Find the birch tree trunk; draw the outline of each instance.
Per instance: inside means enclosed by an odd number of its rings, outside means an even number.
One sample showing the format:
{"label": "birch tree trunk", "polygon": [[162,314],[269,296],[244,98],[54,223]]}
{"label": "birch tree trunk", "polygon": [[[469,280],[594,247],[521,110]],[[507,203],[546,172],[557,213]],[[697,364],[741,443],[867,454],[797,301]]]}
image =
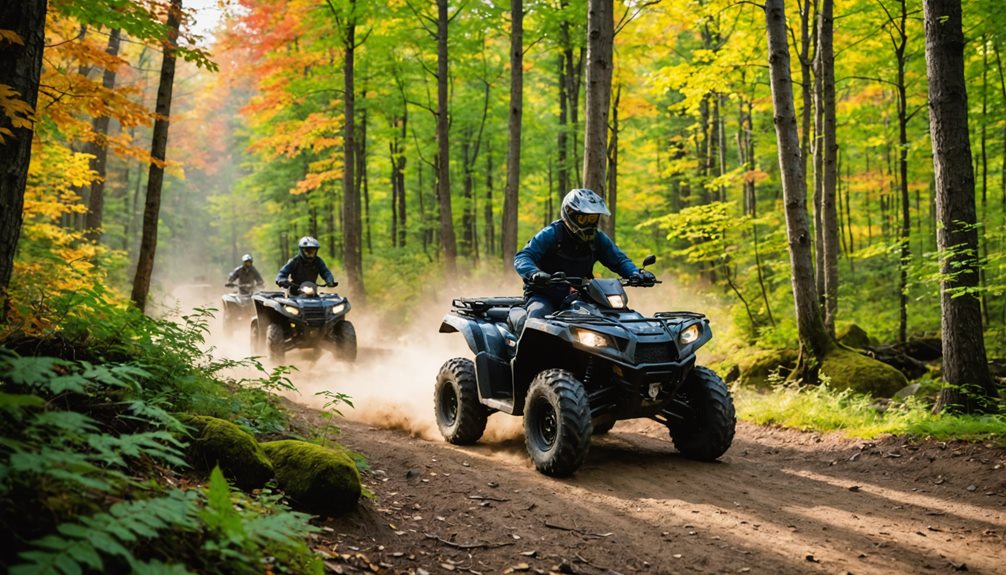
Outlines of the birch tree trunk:
{"label": "birch tree trunk", "polygon": [[613,44],[613,0],[588,0],[588,30],[586,112],[584,139],[583,186],[594,191],[603,198],[605,197],[605,182],[607,147],[607,134],[611,92]]}
{"label": "birch tree trunk", "polygon": [[769,53],[770,77],[779,160],[782,179],[788,243],[792,276],[792,285],[802,358],[810,354],[814,360],[809,373],[812,380],[816,380],[816,365],[834,345],[825,329],[818,304],[811,253],[811,240],[806,207],[806,184],[803,176],[801,152],[794,107],[784,3],[784,0],[766,0],[765,7]]}
{"label": "birch tree trunk", "polygon": [[517,219],[519,199],[520,164],[522,119],[523,57],[523,15],[522,0],[511,0],[511,35],[510,58],[511,73],[510,78],[510,100],[508,129],[507,182],[504,195],[502,238],[502,258],[505,269],[511,266],[516,252],[517,236]]}
{"label": "birch tree trunk", "polygon": [[141,312],[145,312],[153,270],[157,244],[158,226],[166,153],[176,60],[175,52],[182,15],[182,0],[172,0],[167,17],[167,36],[163,48],[163,56],[155,109],[156,117],[152,135],[151,162],[148,174],[147,189],[143,219],[141,244],[132,288],[131,299]]}
{"label": "birch tree trunk", "polygon": [[975,201],[975,183],[967,120],[967,96],[964,75],[964,41],[960,0],[924,0],[925,50],[927,68],[930,122],[935,174],[938,249],[941,263],[941,317],[944,385],[934,410],[971,413],[994,409],[995,388],[989,373],[983,336],[980,301],[974,290],[978,286],[979,270]]}
{"label": "birch tree trunk", "polygon": [[[0,9],[0,29],[14,31],[24,43],[0,42],[0,84],[11,87],[32,110],[36,109],[44,44],[46,0],[18,0]],[[5,135],[0,143],[0,297],[7,288],[12,275],[15,253],[22,225],[24,197],[34,129],[32,124],[15,128],[7,116],[0,113],[0,128],[11,131],[14,135]],[[6,316],[6,302],[0,312],[0,319]]]}

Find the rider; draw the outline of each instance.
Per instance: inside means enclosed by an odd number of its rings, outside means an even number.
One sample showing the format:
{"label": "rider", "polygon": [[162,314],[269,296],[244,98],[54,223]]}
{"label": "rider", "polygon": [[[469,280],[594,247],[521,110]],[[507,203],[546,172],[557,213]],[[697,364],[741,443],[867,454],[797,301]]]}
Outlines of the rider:
{"label": "rider", "polygon": [[281,287],[296,289],[302,282],[316,282],[319,275],[326,281],[325,287],[333,287],[337,285],[333,275],[322,259],[317,255],[320,244],[317,239],[306,235],[298,241],[299,253],[289,260],[280,270],[276,279],[276,284]]}
{"label": "rider", "polygon": [[609,237],[597,228],[601,215],[611,215],[602,197],[590,189],[572,189],[564,198],[561,207],[561,219],[553,222],[538,232],[514,257],[514,268],[524,281],[525,306],[528,318],[542,318],[559,309],[570,292],[569,284],[549,284],[550,279],[566,276],[592,278],[594,264],[598,261],[622,277],[646,283],[654,281],[655,277],[651,272],[638,268],[614,243]]}
{"label": "rider", "polygon": [[245,254],[242,258],[242,265],[234,269],[227,280],[227,287],[233,287],[235,280],[238,280],[237,284],[241,293],[248,293],[254,288],[264,285],[264,280],[253,264],[253,257],[249,254]]}

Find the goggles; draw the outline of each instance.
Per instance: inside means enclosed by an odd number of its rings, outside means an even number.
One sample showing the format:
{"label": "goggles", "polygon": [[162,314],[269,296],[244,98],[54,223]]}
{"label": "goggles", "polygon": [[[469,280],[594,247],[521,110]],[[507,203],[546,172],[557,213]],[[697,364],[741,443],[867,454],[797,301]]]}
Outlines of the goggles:
{"label": "goggles", "polygon": [[599,222],[600,214],[586,214],[580,213],[573,216],[574,221],[579,225],[595,225]]}

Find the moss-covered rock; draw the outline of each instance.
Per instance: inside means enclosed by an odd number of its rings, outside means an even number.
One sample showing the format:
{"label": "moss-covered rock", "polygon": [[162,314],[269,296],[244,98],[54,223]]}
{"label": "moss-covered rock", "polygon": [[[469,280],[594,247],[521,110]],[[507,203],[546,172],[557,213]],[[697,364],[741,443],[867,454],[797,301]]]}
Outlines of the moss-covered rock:
{"label": "moss-covered rock", "polygon": [[836,339],[842,344],[852,348],[861,349],[869,347],[872,344],[870,338],[866,331],[855,323],[851,323],[844,325],[839,325],[836,332]]}
{"label": "moss-covered rock", "polygon": [[206,416],[182,415],[177,418],[192,429],[186,457],[196,470],[206,473],[212,470],[214,466],[219,465],[224,475],[242,489],[249,490],[261,487],[273,477],[273,468],[269,459],[254,437],[233,423],[222,419]]}
{"label": "moss-covered rock", "polygon": [[359,473],[352,458],[345,450],[325,447],[293,439],[263,443],[262,447],[272,462],[279,487],[283,489],[296,506],[310,513],[321,515],[335,515],[352,510],[356,505],[361,494],[361,485]]}
{"label": "moss-covered rock", "polygon": [[772,383],[770,379],[770,374],[777,373],[784,379],[793,369],[798,357],[798,352],[794,350],[784,349],[780,350],[761,350],[747,353],[736,359],[739,371],[738,384],[754,387],[760,389],[766,389],[771,387]]}
{"label": "moss-covered rock", "polygon": [[909,384],[907,378],[898,370],[886,364],[856,352],[841,348],[837,348],[824,357],[820,367],[820,375],[829,378],[831,387],[841,390],[847,389],[860,393],[868,393],[876,397],[889,398]]}

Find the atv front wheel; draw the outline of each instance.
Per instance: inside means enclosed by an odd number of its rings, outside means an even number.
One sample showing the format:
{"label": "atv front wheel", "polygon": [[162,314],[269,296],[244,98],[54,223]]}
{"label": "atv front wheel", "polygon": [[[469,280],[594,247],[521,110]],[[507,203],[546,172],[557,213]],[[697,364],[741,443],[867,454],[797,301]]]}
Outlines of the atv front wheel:
{"label": "atv front wheel", "polygon": [[283,362],[285,355],[285,336],[282,327],[274,323],[270,323],[267,328],[266,335],[266,339],[268,344],[269,358],[272,362],[276,363]]}
{"label": "atv front wheel", "polygon": [[357,357],[357,338],[354,325],[346,320],[338,323],[333,329],[332,334],[335,344],[335,357],[339,360],[349,362],[355,361]]}
{"label": "atv front wheel", "polygon": [[526,397],[523,422],[526,448],[536,468],[542,473],[552,476],[570,476],[581,466],[588,452],[592,430],[592,422],[588,399],[582,383],[570,372],[560,369],[549,369],[539,373],[532,382]]}
{"label": "atv front wheel", "polygon": [[435,413],[437,424],[445,440],[453,444],[463,445],[476,443],[484,432],[487,422],[488,410],[479,402],[474,365],[471,360],[463,358],[454,358],[447,361],[438,372],[435,389]]}
{"label": "atv front wheel", "polygon": [[713,371],[704,367],[694,367],[683,384],[681,398],[689,407],[684,419],[668,424],[670,435],[675,446],[682,455],[689,458],[704,461],[714,461],[730,448],[734,435],[736,422],[735,411],[729,391],[721,378]]}

